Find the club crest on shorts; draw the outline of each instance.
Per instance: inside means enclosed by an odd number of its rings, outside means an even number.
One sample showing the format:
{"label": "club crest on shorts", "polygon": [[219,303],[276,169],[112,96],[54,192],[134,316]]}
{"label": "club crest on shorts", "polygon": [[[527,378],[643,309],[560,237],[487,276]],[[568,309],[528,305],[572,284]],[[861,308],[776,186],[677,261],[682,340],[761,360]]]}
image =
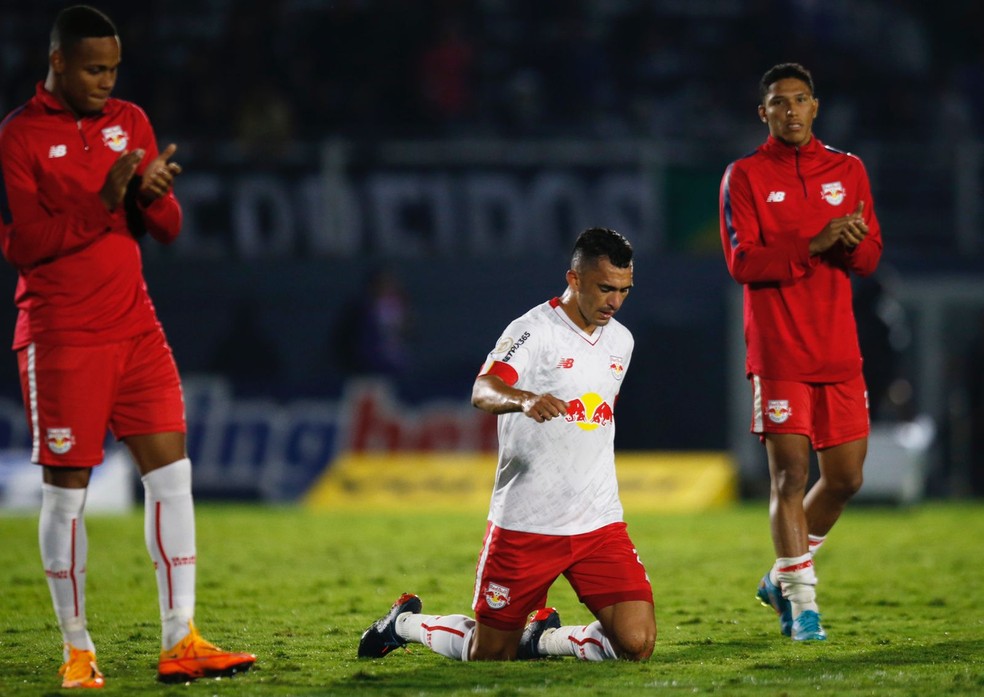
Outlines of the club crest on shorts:
{"label": "club crest on shorts", "polygon": [[830,205],[837,206],[843,201],[846,193],[844,188],[840,181],[821,184],[822,196]]}
{"label": "club crest on shorts", "polygon": [[490,609],[501,609],[510,603],[510,588],[494,583],[490,582],[487,587],[485,593],[485,599]]}
{"label": "club crest on shorts", "polygon": [[114,152],[122,152],[127,149],[128,141],[128,135],[118,124],[101,130],[103,143]]}
{"label": "club crest on shorts", "polygon": [[767,413],[770,420],[775,423],[780,424],[788,420],[792,413],[788,400],[769,400],[768,403]]}
{"label": "club crest on shorts", "polygon": [[46,442],[49,449],[56,454],[65,454],[73,447],[75,440],[71,428],[49,428],[46,432]]}

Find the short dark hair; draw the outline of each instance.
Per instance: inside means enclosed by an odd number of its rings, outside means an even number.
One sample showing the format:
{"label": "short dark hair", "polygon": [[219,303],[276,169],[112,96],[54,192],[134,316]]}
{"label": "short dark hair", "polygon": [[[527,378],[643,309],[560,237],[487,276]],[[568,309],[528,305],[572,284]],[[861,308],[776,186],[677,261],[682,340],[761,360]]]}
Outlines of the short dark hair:
{"label": "short dark hair", "polygon": [[68,52],[84,39],[91,38],[101,38],[118,36],[117,28],[109,17],[99,10],[87,5],[77,5],[63,9],[56,17],[50,36],[50,52],[60,49],[64,53]]}
{"label": "short dark hair", "polygon": [[814,84],[812,76],[809,70],[800,64],[796,63],[782,63],[774,66],[764,73],[760,81],[760,99],[764,99],[771,85],[779,80],[790,78],[795,78],[804,82],[809,88],[810,93],[815,96]]}
{"label": "short dark hair", "polygon": [[571,267],[576,269],[586,261],[595,261],[600,258],[607,257],[611,264],[619,268],[628,268],[632,262],[633,250],[627,239],[619,233],[607,228],[594,227],[585,230],[579,235],[573,247]]}

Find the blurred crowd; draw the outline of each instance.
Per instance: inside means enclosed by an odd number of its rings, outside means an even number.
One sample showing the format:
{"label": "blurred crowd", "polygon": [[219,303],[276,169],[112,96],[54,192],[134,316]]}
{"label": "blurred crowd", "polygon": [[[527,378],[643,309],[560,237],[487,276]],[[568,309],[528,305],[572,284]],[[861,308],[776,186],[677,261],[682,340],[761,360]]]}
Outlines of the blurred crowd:
{"label": "blurred crowd", "polygon": [[[977,126],[984,122],[984,1],[975,0],[540,0],[82,0],[107,12],[119,26],[124,56],[116,93],[145,107],[162,141],[180,140],[186,158],[189,144],[227,142],[255,151],[295,150],[324,139],[477,138],[648,138],[725,144],[724,152],[733,153],[734,143],[758,143],[767,132],[756,116],[758,77],[775,62],[799,61],[813,71],[821,104],[817,133],[825,143],[858,151],[866,139],[929,146],[981,138]],[[350,373],[399,376],[411,360],[408,333],[413,308],[397,278],[383,269],[368,278],[353,302],[346,340],[329,336],[335,354],[318,359]],[[911,418],[913,388],[900,364],[909,344],[909,328],[880,279],[859,286],[857,295],[866,357],[874,417]],[[954,221],[938,201],[950,196],[951,183],[926,165],[929,153],[900,168],[893,159],[881,169],[882,220],[902,248],[907,230],[926,234],[919,260],[939,249],[952,257]],[[74,0],[0,0],[0,112],[5,114],[28,99],[47,71],[48,34],[55,14]],[[230,314],[229,334],[216,343],[210,361],[196,361],[197,335],[180,347],[186,366],[228,374],[242,384],[280,378],[295,359],[269,340],[252,296],[241,300]],[[957,423],[967,435],[984,429],[984,324],[965,356],[955,347],[951,383],[966,391]],[[965,448],[975,491],[984,491],[984,455],[980,438],[953,438]],[[180,345],[178,321],[170,324]]]}
{"label": "blurred crowd", "polygon": [[[282,0],[278,2],[219,0],[149,0],[140,3],[92,0],[116,20],[122,36],[124,63],[116,93],[144,105],[162,135],[201,139],[230,137],[270,145],[342,135],[350,137],[530,136],[700,138],[733,138],[736,129],[755,129],[756,80],[771,64],[792,59],[813,68],[823,106],[825,140],[834,143],[850,132],[852,141],[867,137],[923,141],[935,136],[954,137],[984,119],[984,5],[978,0],[927,3],[916,0],[444,0]],[[47,35],[54,14],[68,2],[4,2],[0,11],[0,107],[5,112],[24,101],[45,73]]]}

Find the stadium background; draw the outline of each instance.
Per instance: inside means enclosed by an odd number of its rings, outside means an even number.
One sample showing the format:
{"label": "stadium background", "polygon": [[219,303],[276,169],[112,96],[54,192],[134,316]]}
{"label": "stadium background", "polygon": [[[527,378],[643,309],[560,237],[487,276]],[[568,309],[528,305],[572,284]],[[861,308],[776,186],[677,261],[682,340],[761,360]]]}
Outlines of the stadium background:
{"label": "stadium background", "polygon": [[[879,431],[871,456],[891,469],[911,457],[920,496],[959,497],[984,495],[984,145],[984,6],[972,0],[928,4],[911,0],[671,0],[598,2],[475,0],[366,0],[258,2],[160,0],[144,3],[101,2],[120,27],[124,61],[115,94],[146,108],[162,142],[177,142],[184,171],[176,188],[186,214],[185,232],[171,249],[144,245],[148,284],[184,375],[198,496],[296,500],[348,452],[385,456],[365,461],[381,484],[401,461],[447,494],[447,469],[407,463],[393,454],[453,451],[461,464],[494,448],[494,425],[467,404],[473,375],[507,322],[531,305],[560,293],[570,240],[583,227],[606,224],[627,234],[637,247],[636,289],[621,315],[638,342],[618,412],[618,448],[648,456],[682,472],[695,452],[733,463],[743,495],[761,495],[767,479],[760,449],[746,431],[747,396],[736,313],[738,290],[724,267],[717,230],[717,188],[726,163],[753,149],[766,135],[755,113],[758,77],[775,62],[797,60],[812,68],[822,106],[815,131],[825,143],[862,155],[871,176],[887,247],[877,279],[858,287],[859,312]],[[27,99],[45,72],[47,33],[61,2],[0,3],[0,109],[5,113]],[[27,439],[12,354],[0,363],[0,446],[15,463]],[[0,325],[12,332],[14,272],[5,264],[0,272]],[[370,315],[398,334],[396,352],[381,351]]]}

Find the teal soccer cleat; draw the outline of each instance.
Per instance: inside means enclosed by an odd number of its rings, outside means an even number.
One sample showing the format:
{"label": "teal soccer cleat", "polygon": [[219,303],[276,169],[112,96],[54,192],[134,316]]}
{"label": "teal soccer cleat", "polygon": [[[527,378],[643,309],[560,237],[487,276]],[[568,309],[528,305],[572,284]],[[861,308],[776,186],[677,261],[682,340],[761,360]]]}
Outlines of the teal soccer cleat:
{"label": "teal soccer cleat", "polygon": [[769,573],[766,573],[760,582],[756,596],[764,606],[772,607],[778,615],[781,633],[785,636],[791,636],[793,624],[791,606],[790,602],[783,596],[780,587],[771,582]]}
{"label": "teal soccer cleat", "polygon": [[793,621],[792,634],[793,641],[822,641],[826,640],[827,636],[820,623],[820,615],[816,612],[812,610],[805,610]]}

